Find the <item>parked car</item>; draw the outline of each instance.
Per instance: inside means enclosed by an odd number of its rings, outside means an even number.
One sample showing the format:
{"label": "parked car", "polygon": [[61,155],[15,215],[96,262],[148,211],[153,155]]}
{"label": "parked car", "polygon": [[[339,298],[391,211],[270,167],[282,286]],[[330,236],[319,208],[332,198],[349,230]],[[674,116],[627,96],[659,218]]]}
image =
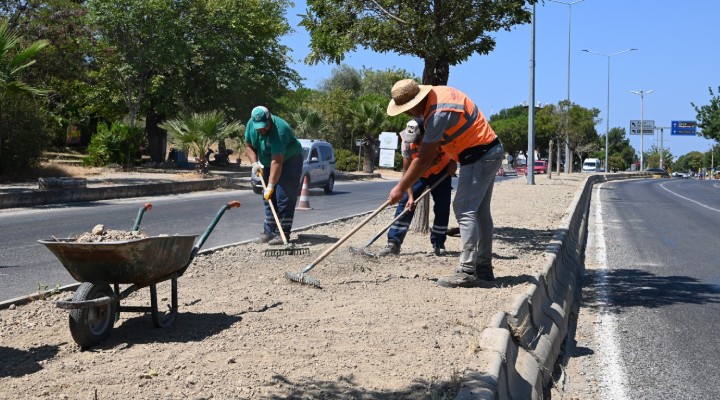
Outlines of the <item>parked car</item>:
{"label": "parked car", "polygon": [[[323,140],[317,139],[299,139],[302,149],[302,154],[303,164],[300,185],[301,189],[305,178],[308,177],[308,188],[323,188],[327,195],[333,192],[335,180],[335,159],[334,150],[331,144]],[[259,195],[263,192],[262,184],[259,178],[252,176],[251,180],[253,191]]]}
{"label": "parked car", "polygon": [[539,174],[547,174],[548,170],[548,166],[547,161],[542,160],[538,160],[534,162],[534,173]]}
{"label": "parked car", "polygon": [[670,176],[666,170],[659,168],[648,168],[644,171],[646,172],[655,175],[659,175],[664,178],[669,178]]}

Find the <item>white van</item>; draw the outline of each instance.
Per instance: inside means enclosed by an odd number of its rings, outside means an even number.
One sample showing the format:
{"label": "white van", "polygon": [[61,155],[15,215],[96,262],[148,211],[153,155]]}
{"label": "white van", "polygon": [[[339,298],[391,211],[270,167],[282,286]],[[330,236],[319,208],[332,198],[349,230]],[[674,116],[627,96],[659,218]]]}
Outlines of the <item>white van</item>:
{"label": "white van", "polygon": [[599,159],[597,158],[588,158],[584,160],[582,168],[583,173],[590,173],[601,172],[601,163]]}

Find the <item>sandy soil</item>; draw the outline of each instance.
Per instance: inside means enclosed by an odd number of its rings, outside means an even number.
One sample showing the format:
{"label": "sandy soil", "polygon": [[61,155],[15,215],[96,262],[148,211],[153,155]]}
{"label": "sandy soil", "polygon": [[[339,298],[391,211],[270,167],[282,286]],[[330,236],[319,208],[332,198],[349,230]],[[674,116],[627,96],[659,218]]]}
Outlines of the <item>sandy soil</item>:
{"label": "sandy soil", "polygon": [[[179,280],[180,313],[177,322],[169,329],[155,329],[148,314],[122,313],[109,338],[91,350],[81,351],[70,336],[67,311],[56,308],[53,301],[71,295],[63,292],[44,300],[0,311],[0,399],[34,398],[69,399],[240,399],[301,398],[432,399],[453,398],[465,368],[481,368],[477,354],[480,334],[496,311],[509,311],[514,298],[525,290],[529,277],[540,271],[545,261],[544,248],[585,179],[582,175],[536,176],[536,185],[527,185],[525,176],[497,183],[492,205],[495,223],[494,262],[496,282],[483,288],[447,289],[436,286],[436,279],[451,273],[456,264],[460,238],[448,237],[449,257],[431,256],[428,235],[409,233],[399,256],[377,259],[351,253],[349,246],[361,247],[392,218],[393,207],[383,211],[309,272],[322,283],[322,290],[286,280],[284,272],[299,272],[360,222],[362,217],[313,228],[291,235],[296,246],[310,249],[310,255],[265,257],[265,245],[243,244],[198,257]],[[149,291],[144,288],[123,301],[123,305],[149,305]],[[386,244],[384,236],[371,247],[377,250]],[[158,289],[168,303],[167,283]]]}

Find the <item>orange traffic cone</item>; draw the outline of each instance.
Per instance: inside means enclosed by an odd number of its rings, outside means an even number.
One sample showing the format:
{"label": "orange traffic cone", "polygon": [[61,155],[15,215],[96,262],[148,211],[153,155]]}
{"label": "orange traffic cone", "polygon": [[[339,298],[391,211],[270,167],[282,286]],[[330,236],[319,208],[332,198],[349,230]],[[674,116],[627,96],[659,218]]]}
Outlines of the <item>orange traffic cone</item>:
{"label": "orange traffic cone", "polygon": [[302,187],[296,210],[312,210],[309,204],[309,187],[308,178],[307,174],[304,178]]}

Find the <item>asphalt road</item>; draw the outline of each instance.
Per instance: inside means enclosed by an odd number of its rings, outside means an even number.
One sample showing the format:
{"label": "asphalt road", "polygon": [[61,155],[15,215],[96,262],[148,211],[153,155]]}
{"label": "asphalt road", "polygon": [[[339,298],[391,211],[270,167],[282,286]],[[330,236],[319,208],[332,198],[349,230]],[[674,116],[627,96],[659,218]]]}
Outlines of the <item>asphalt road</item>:
{"label": "asphalt road", "polygon": [[[104,224],[107,229],[130,230],[142,204],[150,202],[154,207],[143,216],[141,227],[150,236],[162,234],[202,234],[222,206],[232,200],[241,201],[241,208],[227,210],[204,245],[205,249],[252,239],[262,231],[263,213],[261,197],[248,190],[203,192],[177,195],[91,202],[68,205],[55,205],[3,211],[0,215],[1,236],[0,249],[0,302],[37,291],[39,286],[61,286],[75,282],[55,256],[41,244],[37,243],[37,239],[64,238],[90,231],[96,224]],[[296,211],[294,229],[347,216],[371,211],[383,204],[396,181],[355,181],[336,183],[334,193],[326,196],[322,189],[310,189],[310,211]]]}
{"label": "asphalt road", "polygon": [[[600,197],[600,219],[605,228],[600,232],[605,242],[606,266],[602,279],[595,277],[597,297],[606,300],[598,307],[603,319],[596,327],[615,326],[614,332],[595,332],[600,342],[598,351],[604,357],[600,365],[603,399],[703,399],[718,398],[717,390],[720,386],[720,349],[718,345],[718,328],[720,324],[720,197],[720,182],[689,179],[646,179],[605,183],[593,192]],[[600,281],[605,281],[605,285],[596,285]]]}

